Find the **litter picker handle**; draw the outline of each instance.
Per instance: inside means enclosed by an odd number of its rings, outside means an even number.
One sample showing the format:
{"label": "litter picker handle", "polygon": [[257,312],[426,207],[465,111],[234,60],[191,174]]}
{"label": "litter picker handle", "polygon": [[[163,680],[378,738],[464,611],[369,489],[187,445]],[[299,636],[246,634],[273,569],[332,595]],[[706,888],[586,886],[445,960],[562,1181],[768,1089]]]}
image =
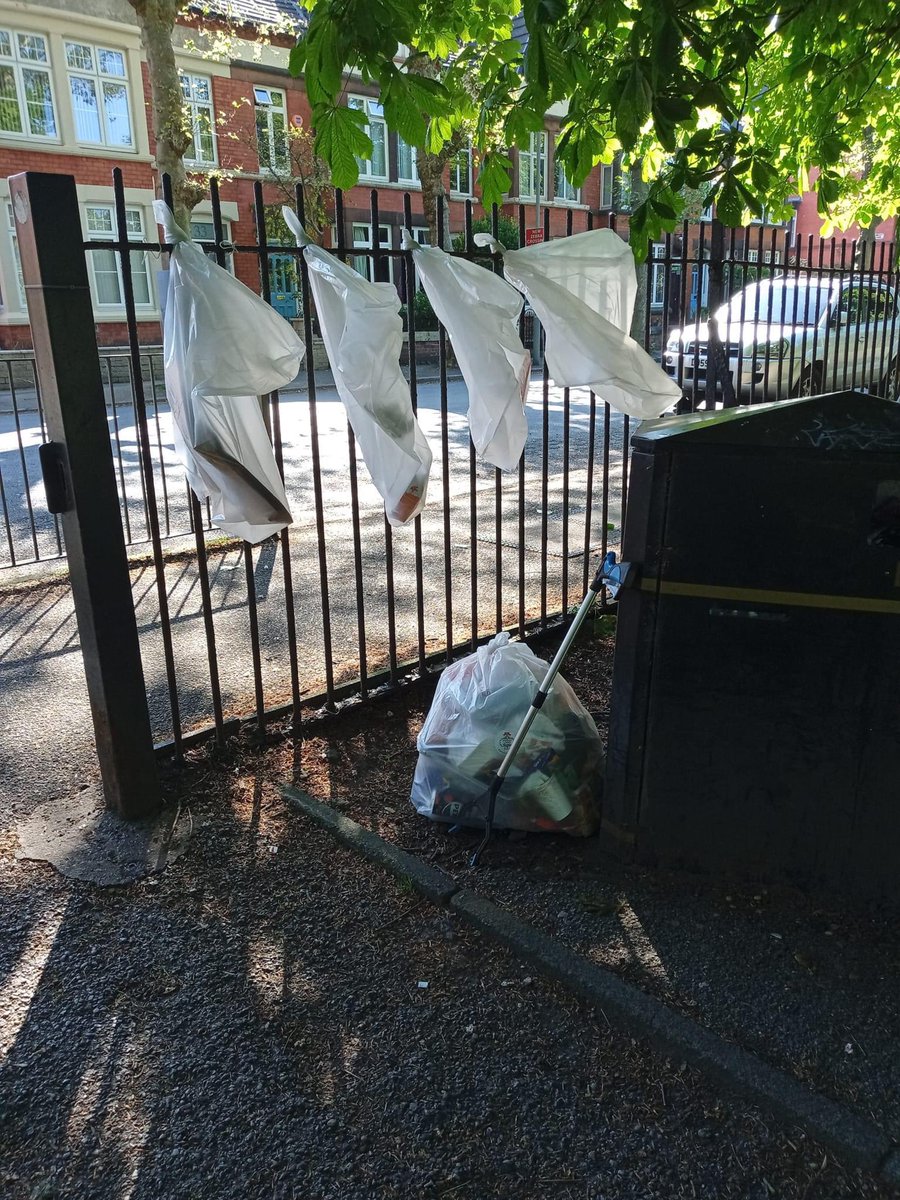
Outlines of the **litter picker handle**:
{"label": "litter picker handle", "polygon": [[600,566],[540,686],[495,775],[488,793],[488,808],[483,839],[471,857],[470,864],[473,868],[477,865],[479,856],[491,838],[497,798],[503,783],[521,748],[540,709],[544,703],[575,638],[588,615],[607,579],[607,572],[615,561],[615,555],[608,556]]}
{"label": "litter picker handle", "polygon": [[517,756],[539,711],[545,702],[554,681],[573,643],[596,600],[602,582],[599,570],[573,620],[537,691],[525,716],[497,772],[497,778],[502,781],[506,776]]}

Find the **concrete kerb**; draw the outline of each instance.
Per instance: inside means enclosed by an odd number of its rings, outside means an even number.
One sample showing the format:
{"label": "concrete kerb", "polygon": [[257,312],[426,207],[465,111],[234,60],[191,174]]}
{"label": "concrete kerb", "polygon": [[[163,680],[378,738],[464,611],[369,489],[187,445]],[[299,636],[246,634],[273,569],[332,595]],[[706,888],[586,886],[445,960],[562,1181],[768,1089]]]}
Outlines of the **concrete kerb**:
{"label": "concrete kerb", "polygon": [[602,1012],[610,1023],[621,1030],[647,1039],[653,1046],[670,1057],[687,1062],[737,1096],[763,1107],[785,1122],[796,1125],[847,1162],[879,1176],[886,1184],[900,1189],[900,1152],[875,1125],[839,1104],[808,1089],[792,1077],[701,1026],[603,968],[596,965],[518,917],[456,883],[451,876],[396,847],[329,806],[292,787],[284,787],[281,794],[293,806],[334,835],[337,840],[409,884],[423,896],[450,909],[472,926]]}
{"label": "concrete kerb", "polygon": [[368,860],[381,866],[398,879],[406,881],[418,892],[433,902],[446,906],[458,888],[455,881],[446,873],[421,861],[413,855],[401,850],[329,806],[319,802],[298,789],[286,786],[281,793],[289,803],[329,831],[336,839]]}

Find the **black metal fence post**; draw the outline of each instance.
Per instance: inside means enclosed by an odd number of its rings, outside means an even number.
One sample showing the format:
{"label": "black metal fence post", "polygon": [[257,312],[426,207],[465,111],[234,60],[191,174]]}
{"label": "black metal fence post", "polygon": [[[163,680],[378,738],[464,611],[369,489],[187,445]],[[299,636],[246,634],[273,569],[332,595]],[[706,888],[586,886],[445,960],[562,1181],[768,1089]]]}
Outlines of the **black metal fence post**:
{"label": "black metal fence post", "polygon": [[708,298],[709,324],[707,379],[707,397],[715,398],[717,385],[721,383],[724,407],[733,407],[737,402],[730,367],[729,353],[721,338],[716,314],[724,300],[725,228],[720,220],[715,219],[711,222]]}
{"label": "black metal fence post", "polygon": [[26,171],[9,180],[38,372],[50,442],[42,457],[49,507],[62,513],[70,576],[105,796],[108,806],[130,820],[154,813],[160,805],[160,794],[110,439],[74,178]]}

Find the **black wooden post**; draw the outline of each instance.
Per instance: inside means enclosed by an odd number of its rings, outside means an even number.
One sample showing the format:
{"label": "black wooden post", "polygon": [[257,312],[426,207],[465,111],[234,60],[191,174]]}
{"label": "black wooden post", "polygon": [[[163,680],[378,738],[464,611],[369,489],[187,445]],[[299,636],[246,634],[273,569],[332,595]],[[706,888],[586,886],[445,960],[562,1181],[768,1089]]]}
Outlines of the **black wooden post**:
{"label": "black wooden post", "polygon": [[160,794],[113,461],[75,183],[72,177],[26,171],[9,179],[38,374],[51,442],[41,452],[50,507],[61,512],[73,595],[106,804],[124,818],[137,819],[159,809]]}

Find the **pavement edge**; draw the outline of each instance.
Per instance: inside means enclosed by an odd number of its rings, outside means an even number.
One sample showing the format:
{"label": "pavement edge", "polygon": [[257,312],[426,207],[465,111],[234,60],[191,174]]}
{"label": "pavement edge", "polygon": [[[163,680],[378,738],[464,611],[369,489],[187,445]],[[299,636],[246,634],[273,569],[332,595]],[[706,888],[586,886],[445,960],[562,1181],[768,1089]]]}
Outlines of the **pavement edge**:
{"label": "pavement edge", "polygon": [[299,789],[292,787],[281,787],[281,795],[293,806],[330,832],[338,841],[354,850],[367,860],[381,866],[397,878],[406,881],[418,892],[433,902],[446,906],[458,889],[455,880],[445,872],[396,847],[373,832],[364,828],[329,805],[320,802]]}
{"label": "pavement edge", "polygon": [[875,1125],[836,1102],[811,1091],[792,1077],[701,1026],[602,967],[596,965],[539,929],[465,887],[460,887],[450,875],[397,848],[383,838],[295,787],[280,789],[287,802],[332,834],[338,841],[407,883],[431,901],[449,907],[472,927],[483,933],[601,1012],[617,1029],[649,1040],[660,1052],[682,1059],[739,1097],[763,1107],[784,1121],[795,1124],[846,1161],[872,1173],[893,1188],[900,1189],[900,1152]]}

